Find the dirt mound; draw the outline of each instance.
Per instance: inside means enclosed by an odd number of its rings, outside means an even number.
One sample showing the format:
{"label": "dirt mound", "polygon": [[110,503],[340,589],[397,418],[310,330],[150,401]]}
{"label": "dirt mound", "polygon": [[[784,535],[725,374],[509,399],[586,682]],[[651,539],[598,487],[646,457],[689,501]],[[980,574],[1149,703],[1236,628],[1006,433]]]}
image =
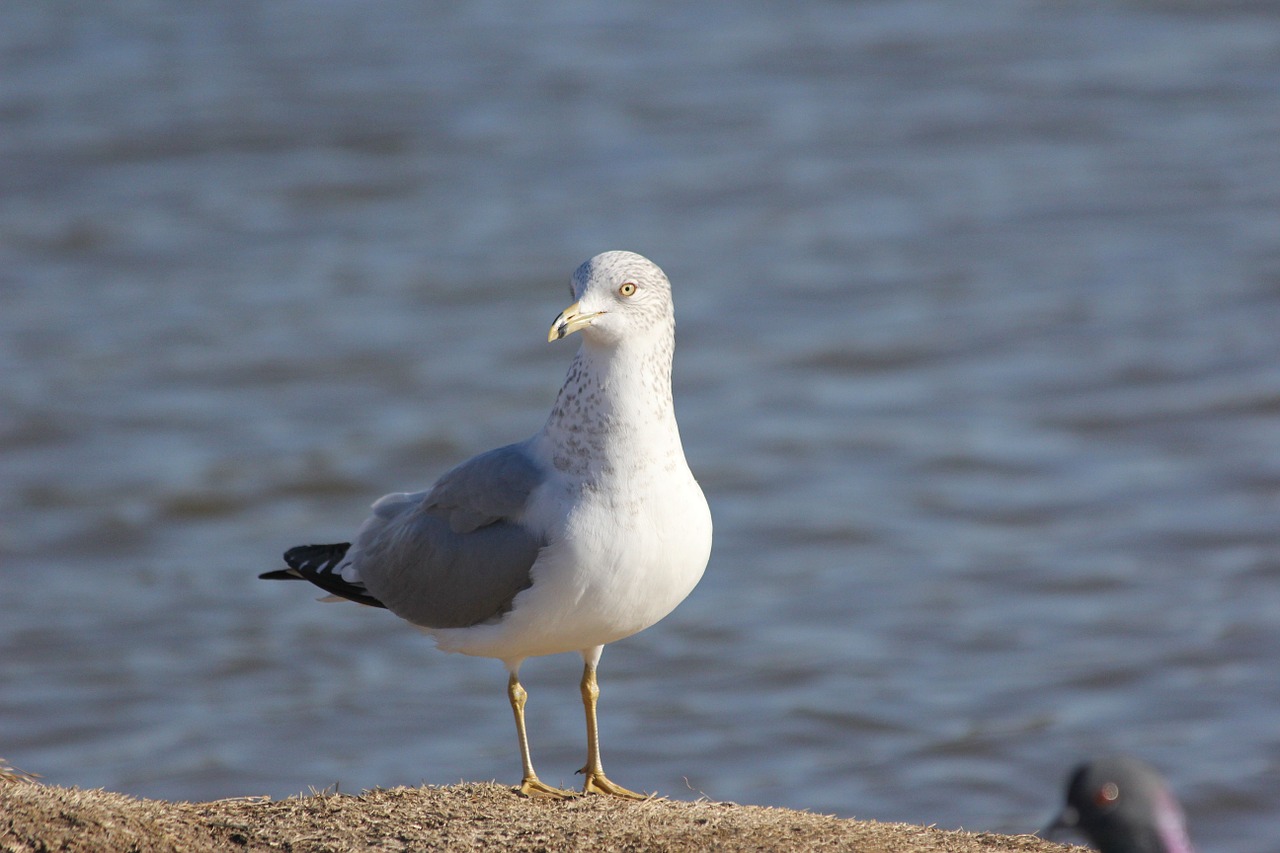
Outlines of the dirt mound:
{"label": "dirt mound", "polygon": [[339,851],[362,850],[645,851],[759,851],[842,850],[869,853],[980,853],[1015,851],[1054,853],[1069,849],[1034,837],[944,831],[916,826],[841,819],[785,809],[656,799],[637,803],[596,796],[566,801],[529,800],[519,797],[510,788],[491,783],[368,791],[360,795],[322,794],[285,799],[247,798],[194,804],[138,799],[106,791],[57,788],[20,781],[0,782],[0,851],[169,851],[230,850]]}

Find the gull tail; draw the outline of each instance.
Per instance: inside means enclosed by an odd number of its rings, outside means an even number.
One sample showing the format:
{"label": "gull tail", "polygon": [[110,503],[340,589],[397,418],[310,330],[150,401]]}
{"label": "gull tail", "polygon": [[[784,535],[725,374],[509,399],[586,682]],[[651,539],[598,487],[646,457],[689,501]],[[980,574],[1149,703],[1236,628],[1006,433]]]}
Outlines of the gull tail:
{"label": "gull tail", "polygon": [[370,606],[385,607],[384,603],[371,596],[362,583],[347,581],[342,577],[341,566],[351,543],[335,543],[337,544],[296,546],[285,552],[284,559],[290,568],[267,572],[259,575],[259,579],[276,580],[305,580],[336,596]]}

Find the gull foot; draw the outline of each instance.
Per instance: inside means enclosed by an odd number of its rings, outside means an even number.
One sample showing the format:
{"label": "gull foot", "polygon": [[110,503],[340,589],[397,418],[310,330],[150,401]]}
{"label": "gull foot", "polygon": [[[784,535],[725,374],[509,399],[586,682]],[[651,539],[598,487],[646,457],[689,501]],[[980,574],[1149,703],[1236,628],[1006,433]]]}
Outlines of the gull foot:
{"label": "gull foot", "polygon": [[633,792],[612,782],[602,773],[587,773],[582,794],[605,794],[625,799],[638,800],[650,799],[650,795]]}
{"label": "gull foot", "polygon": [[571,799],[580,796],[577,792],[558,788],[548,785],[536,777],[524,778],[516,792],[522,796],[533,798],[558,799]]}

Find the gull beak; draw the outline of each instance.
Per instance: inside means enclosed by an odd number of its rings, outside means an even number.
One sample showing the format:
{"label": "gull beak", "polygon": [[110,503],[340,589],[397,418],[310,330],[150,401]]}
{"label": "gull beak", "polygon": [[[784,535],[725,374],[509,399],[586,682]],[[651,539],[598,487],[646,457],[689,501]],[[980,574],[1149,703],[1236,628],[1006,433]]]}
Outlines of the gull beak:
{"label": "gull beak", "polygon": [[552,342],[560,339],[592,324],[595,319],[605,312],[599,312],[581,313],[580,303],[575,302],[559,314],[552,323],[548,337],[548,342]]}

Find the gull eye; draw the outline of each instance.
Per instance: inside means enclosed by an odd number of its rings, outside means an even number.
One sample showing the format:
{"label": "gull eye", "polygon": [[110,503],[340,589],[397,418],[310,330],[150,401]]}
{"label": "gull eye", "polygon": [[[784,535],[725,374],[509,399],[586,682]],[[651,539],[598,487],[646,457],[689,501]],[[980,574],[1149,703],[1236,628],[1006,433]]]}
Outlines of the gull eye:
{"label": "gull eye", "polygon": [[635,294],[637,287],[635,283],[631,282],[627,282],[620,285],[618,292],[625,297],[629,297]]}

